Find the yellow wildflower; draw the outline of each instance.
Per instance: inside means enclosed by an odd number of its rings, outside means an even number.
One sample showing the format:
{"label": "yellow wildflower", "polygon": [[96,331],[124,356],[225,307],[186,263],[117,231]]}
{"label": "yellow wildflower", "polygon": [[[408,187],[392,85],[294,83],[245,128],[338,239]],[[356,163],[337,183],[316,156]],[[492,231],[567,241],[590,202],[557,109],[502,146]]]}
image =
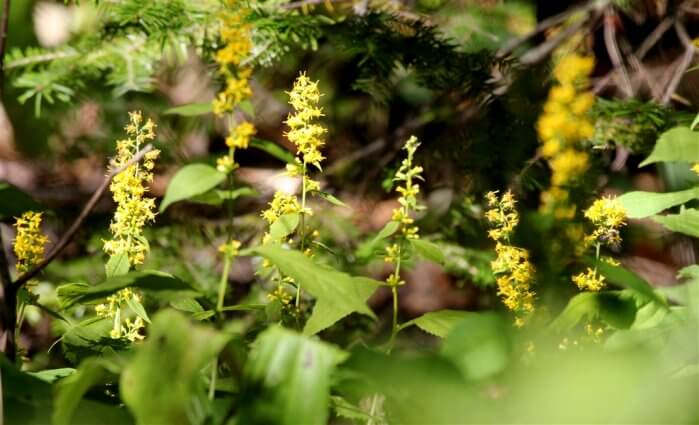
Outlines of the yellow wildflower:
{"label": "yellow wildflower", "polygon": [[261,213],[262,217],[270,224],[274,224],[280,216],[287,214],[296,213],[301,211],[301,207],[295,195],[291,195],[280,192],[276,192],[272,200],[269,204],[269,208]]}
{"label": "yellow wildflower", "polygon": [[512,192],[508,191],[499,199],[496,192],[490,192],[486,195],[487,203],[490,208],[485,215],[487,220],[493,227],[488,234],[490,238],[496,241],[495,249],[497,256],[491,263],[491,268],[496,277],[496,281],[498,288],[498,294],[507,308],[516,313],[515,325],[519,327],[525,323],[525,317],[529,316],[534,310],[534,302],[535,294],[531,288],[534,272],[534,268],[529,259],[529,254],[527,250],[509,245],[509,239],[515,227],[519,221],[519,216],[515,208],[516,201]]}
{"label": "yellow wildflower", "polygon": [[243,122],[235,128],[233,133],[226,138],[226,145],[232,148],[244,149],[248,148],[249,143],[250,139],[256,132],[255,128],[251,123],[247,122]]}
{"label": "yellow wildflower", "polygon": [[605,286],[605,278],[595,270],[587,268],[586,272],[579,273],[573,277],[573,282],[582,290],[594,291],[598,291]]}
{"label": "yellow wildflower", "polygon": [[[104,250],[110,255],[126,253],[131,265],[141,264],[145,257],[145,253],[149,250],[147,242],[143,236],[142,230],[145,224],[154,220],[155,199],[144,196],[147,191],[147,185],[152,182],[153,178],[152,170],[159,151],[155,150],[146,154],[142,165],[137,163],[131,165],[115,176],[110,186],[117,208],[110,226],[113,238],[104,242]],[[130,112],[130,122],[125,128],[128,138],[117,142],[117,155],[113,165],[116,169],[128,163],[147,141],[154,139],[155,124],[149,118],[143,125],[143,119],[140,112]]]}
{"label": "yellow wildflower", "polygon": [[17,259],[16,268],[18,275],[24,274],[41,261],[44,256],[45,246],[49,240],[47,236],[41,233],[40,227],[42,220],[42,213],[38,212],[29,211],[24,213],[19,217],[15,218],[15,224],[16,236],[14,240],[13,247],[14,253]]}
{"label": "yellow wildflower", "polygon": [[619,230],[626,225],[626,211],[622,204],[615,198],[606,197],[595,201],[585,212],[585,217],[589,219],[595,227],[593,233],[586,238],[590,243],[601,243],[613,247],[617,246],[621,241]]}
{"label": "yellow wildflower", "polygon": [[322,109],[318,105],[320,98],[318,83],[310,80],[305,73],[301,73],[294,83],[292,90],[288,93],[289,101],[295,112],[289,115],[285,123],[291,128],[286,134],[287,138],[297,147],[298,156],[297,160],[305,171],[307,164],[313,164],[316,168],[321,169],[320,163],[324,158],[319,150],[325,145],[323,138],[327,130],[313,121],[323,116]]}
{"label": "yellow wildflower", "polygon": [[144,338],[140,331],[146,327],[141,317],[137,316],[134,321],[127,317],[123,317],[126,312],[126,307],[130,301],[138,303],[142,301],[141,295],[129,288],[125,288],[106,298],[106,302],[96,306],[95,311],[98,317],[100,317],[113,320],[113,326],[109,336],[114,339],[118,339],[125,338],[132,342],[139,341]]}

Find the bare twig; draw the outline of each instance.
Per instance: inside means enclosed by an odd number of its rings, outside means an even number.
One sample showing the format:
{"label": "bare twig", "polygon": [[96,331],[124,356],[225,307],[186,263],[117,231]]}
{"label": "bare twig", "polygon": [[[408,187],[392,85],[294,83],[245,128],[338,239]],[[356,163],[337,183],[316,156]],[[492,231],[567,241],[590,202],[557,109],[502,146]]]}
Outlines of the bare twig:
{"label": "bare twig", "polygon": [[667,30],[672,26],[673,22],[672,18],[666,17],[661,22],[644,40],[634,54],[641,60],[645,57],[645,56],[657,43]]}
{"label": "bare twig", "polygon": [[16,291],[24,284],[34,277],[46,267],[63,249],[70,241],[101,197],[108,187],[112,179],[131,165],[141,160],[145,154],[152,150],[153,146],[149,144],[135,154],[127,163],[120,167],[111,171],[105,178],[100,187],[96,190],[79,215],[60,239],[47,256],[43,260],[12,283],[11,288]]}
{"label": "bare twig", "polygon": [[557,47],[573,35],[589,22],[595,22],[600,15],[600,13],[596,13],[591,16],[587,16],[570,25],[564,30],[558,33],[552,38],[530,50],[520,57],[520,63],[525,64],[533,64],[538,62],[547,56]]}
{"label": "bare twig", "polygon": [[681,22],[677,21],[675,24],[675,31],[685,47],[685,52],[678,65],[675,69],[671,78],[666,88],[663,96],[661,100],[661,104],[667,104],[676,90],[682,78],[689,67],[694,56],[695,50],[691,40],[688,35],[684,26]]}
{"label": "bare twig", "polygon": [[616,39],[616,35],[612,23],[615,16],[613,11],[611,8],[607,8],[604,13],[604,21],[603,28],[605,45],[610,59],[614,67],[613,73],[619,76],[621,83],[621,87],[626,98],[633,96],[633,88],[622,59]]}
{"label": "bare twig", "polygon": [[497,57],[500,58],[507,56],[511,53],[518,47],[530,39],[552,27],[561,23],[574,14],[580,12],[587,12],[595,7],[595,1],[591,1],[584,4],[572,7],[560,13],[547,18],[538,23],[534,30],[521,37],[515,38],[507,42],[497,53]]}

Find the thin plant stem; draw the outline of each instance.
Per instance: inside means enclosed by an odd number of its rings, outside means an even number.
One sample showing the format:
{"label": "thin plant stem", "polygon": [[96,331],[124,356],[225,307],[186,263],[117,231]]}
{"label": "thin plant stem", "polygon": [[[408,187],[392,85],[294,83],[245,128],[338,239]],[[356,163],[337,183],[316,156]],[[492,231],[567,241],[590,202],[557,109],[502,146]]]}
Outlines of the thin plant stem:
{"label": "thin plant stem", "polygon": [[[306,187],[306,180],[307,164],[305,160],[303,161],[302,176],[302,198],[301,205],[300,228],[300,243],[301,251],[304,252],[305,246],[305,229]],[[298,309],[300,305],[301,287],[301,283],[297,281],[295,303],[295,307]]]}
{"label": "thin plant stem", "polygon": [[218,361],[218,356],[216,356],[213,361],[210,380],[210,384],[208,394],[209,401],[214,399],[216,383],[217,379]]}
{"label": "thin plant stem", "polygon": [[221,312],[223,307],[225,294],[226,289],[228,281],[228,275],[230,270],[231,260],[230,255],[225,255],[223,271],[221,277],[219,284],[218,296],[217,307],[217,312]]}

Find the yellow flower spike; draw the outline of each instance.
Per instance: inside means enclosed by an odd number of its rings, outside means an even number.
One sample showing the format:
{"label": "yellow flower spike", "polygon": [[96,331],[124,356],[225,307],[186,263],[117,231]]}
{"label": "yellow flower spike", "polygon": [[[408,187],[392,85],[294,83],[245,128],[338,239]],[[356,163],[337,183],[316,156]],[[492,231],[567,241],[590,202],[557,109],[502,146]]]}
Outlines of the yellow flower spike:
{"label": "yellow flower spike", "polygon": [[289,126],[290,130],[286,133],[287,138],[297,147],[297,153],[303,171],[308,163],[321,170],[320,163],[324,158],[320,152],[325,143],[324,136],[327,130],[313,121],[323,116],[322,109],[318,105],[321,96],[318,87],[318,83],[310,80],[305,73],[301,73],[294,83],[292,90],[288,92],[289,98],[289,104],[294,108],[294,113],[289,115],[285,123]]}
{"label": "yellow flower spike", "polygon": [[607,197],[596,200],[585,212],[585,217],[589,219],[596,228],[592,235],[591,239],[597,243],[605,244],[611,247],[617,246],[621,241],[619,233],[621,228],[626,225],[626,211],[622,204],[615,198]]}
{"label": "yellow flower spike", "polygon": [[529,259],[529,254],[527,250],[509,244],[510,237],[520,219],[515,207],[516,201],[512,192],[508,191],[499,198],[496,192],[490,192],[485,195],[490,210],[486,211],[485,216],[492,228],[488,233],[489,237],[496,242],[495,251],[497,255],[496,259],[491,262],[491,268],[496,277],[498,292],[504,305],[515,313],[515,324],[518,328],[524,325],[527,317],[534,311],[534,302],[535,294],[531,288],[535,270]]}
{"label": "yellow flower spike", "polygon": [[605,278],[594,270],[588,267],[586,271],[577,275],[573,276],[572,281],[577,285],[579,289],[584,290],[596,292],[603,288],[605,285]]}
{"label": "yellow flower spike", "polygon": [[[152,169],[160,151],[154,150],[145,155],[144,165],[132,164],[125,170],[114,177],[110,186],[113,198],[117,205],[115,213],[110,226],[113,238],[104,242],[104,250],[110,255],[126,253],[131,265],[141,264],[148,250],[148,246],[144,239],[142,230],[145,224],[154,220],[155,199],[144,196],[147,191],[147,186],[153,179]],[[114,161],[114,167],[120,167],[128,163],[146,142],[155,138],[154,132],[155,124],[149,119],[142,125],[143,119],[142,114],[138,111],[129,113],[130,124],[126,126],[126,131],[130,138],[117,141],[117,155]]]}
{"label": "yellow flower spike", "polygon": [[16,232],[16,236],[13,243],[13,249],[17,259],[16,268],[18,274],[20,275],[25,273],[42,260],[44,256],[45,246],[49,241],[48,237],[41,232],[42,213],[38,212],[28,211],[15,219],[14,227]]}

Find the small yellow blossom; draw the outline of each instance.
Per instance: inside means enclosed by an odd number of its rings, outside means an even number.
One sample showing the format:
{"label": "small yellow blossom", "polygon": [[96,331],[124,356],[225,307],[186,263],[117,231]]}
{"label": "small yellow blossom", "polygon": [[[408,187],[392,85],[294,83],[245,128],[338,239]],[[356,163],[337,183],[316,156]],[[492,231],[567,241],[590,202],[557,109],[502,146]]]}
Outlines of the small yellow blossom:
{"label": "small yellow blossom", "polygon": [[573,282],[582,290],[586,290],[595,292],[601,290],[605,285],[605,278],[595,270],[587,268],[586,272],[579,273],[578,275],[573,276]]}
{"label": "small yellow blossom", "polygon": [[621,241],[619,230],[626,225],[626,211],[622,204],[615,198],[606,197],[596,200],[585,212],[585,217],[589,219],[595,227],[593,233],[586,238],[589,243],[601,243],[613,247],[618,246]]}
{"label": "small yellow blossom", "polygon": [[236,257],[239,253],[239,249],[241,245],[241,242],[236,240],[232,240],[228,243],[225,243],[219,246],[218,251],[223,254],[229,257]]}
{"label": "small yellow blossom", "polygon": [[247,122],[243,122],[237,126],[231,134],[226,139],[226,145],[232,148],[243,149],[247,149],[251,138],[256,132],[255,128],[251,123]]}
{"label": "small yellow blossom", "polygon": [[14,253],[17,259],[16,268],[18,274],[24,274],[41,261],[44,256],[45,246],[49,240],[47,236],[41,233],[40,227],[42,220],[42,213],[38,212],[29,211],[16,218],[14,226],[16,231],[16,236],[14,240],[13,247]]}
{"label": "small yellow blossom", "polygon": [[294,109],[294,113],[289,115],[286,122],[290,129],[286,134],[287,138],[296,146],[299,157],[298,161],[305,171],[306,164],[313,164],[316,168],[321,169],[320,163],[324,158],[320,152],[325,143],[323,139],[327,130],[313,121],[323,116],[322,109],[318,105],[320,98],[318,83],[310,80],[305,73],[301,73],[294,83],[292,90],[288,92],[289,102]]}
{"label": "small yellow blossom", "polygon": [[125,338],[132,342],[139,341],[144,338],[140,331],[145,328],[145,324],[139,315],[133,322],[129,317],[124,317],[126,312],[126,307],[130,301],[138,303],[142,302],[141,295],[129,288],[125,288],[106,298],[106,303],[99,304],[95,307],[95,311],[98,317],[109,319],[113,320],[113,326],[109,336],[114,339],[118,339]]}
{"label": "small yellow blossom", "polygon": [[267,210],[263,211],[261,215],[269,224],[273,224],[275,222],[283,215],[301,212],[301,207],[296,196],[282,193],[283,192],[276,192]]}

